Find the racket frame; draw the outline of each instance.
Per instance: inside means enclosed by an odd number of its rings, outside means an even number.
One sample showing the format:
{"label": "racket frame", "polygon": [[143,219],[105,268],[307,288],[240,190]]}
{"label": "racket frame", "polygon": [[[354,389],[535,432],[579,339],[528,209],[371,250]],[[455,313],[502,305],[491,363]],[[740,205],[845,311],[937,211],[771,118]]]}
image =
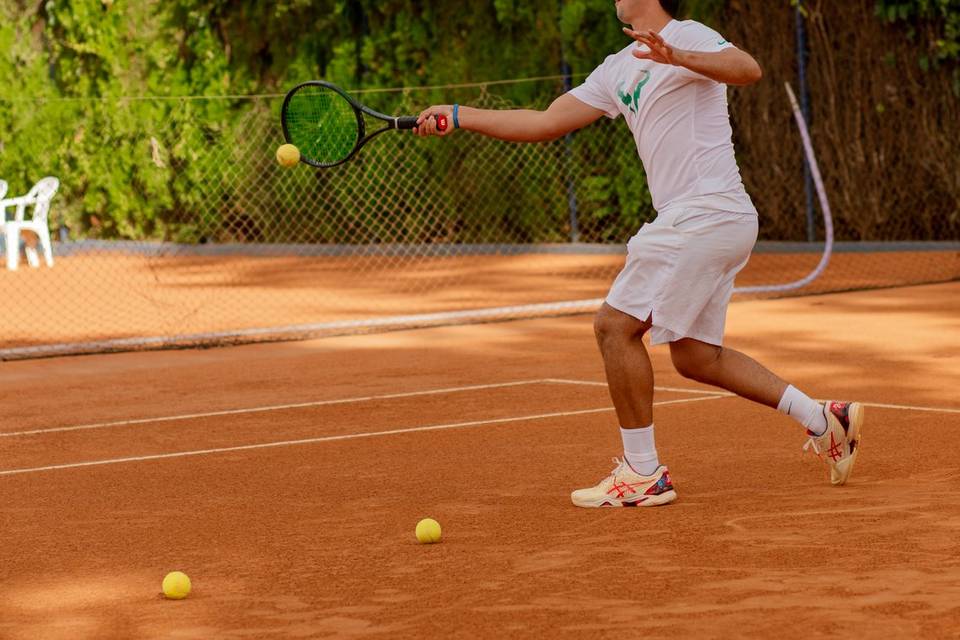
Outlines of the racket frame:
{"label": "racket frame", "polygon": [[[350,153],[342,159],[334,163],[324,163],[307,157],[301,153],[300,162],[319,168],[328,168],[340,165],[352,159],[367,142],[377,136],[387,131],[412,129],[416,128],[417,116],[389,116],[372,109],[356,100],[345,91],[336,85],[327,81],[311,80],[299,84],[286,93],[281,109],[281,122],[284,138],[287,143],[293,144],[288,129],[286,117],[287,108],[292,98],[300,89],[311,86],[324,88],[334,91],[346,100],[352,106],[357,120],[358,128],[357,141]],[[362,114],[387,122],[386,126],[367,135],[366,130],[366,123]]]}

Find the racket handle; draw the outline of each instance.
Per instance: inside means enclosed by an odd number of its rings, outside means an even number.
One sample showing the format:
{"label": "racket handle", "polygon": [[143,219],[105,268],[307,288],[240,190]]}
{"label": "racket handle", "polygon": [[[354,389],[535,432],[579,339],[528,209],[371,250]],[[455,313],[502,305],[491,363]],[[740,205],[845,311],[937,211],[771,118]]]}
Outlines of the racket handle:
{"label": "racket handle", "polygon": [[[407,129],[413,129],[417,128],[417,116],[404,116],[397,119],[397,128],[402,130]],[[440,131],[446,131],[448,124],[448,119],[446,115],[441,114],[433,116],[437,123],[437,129]]]}

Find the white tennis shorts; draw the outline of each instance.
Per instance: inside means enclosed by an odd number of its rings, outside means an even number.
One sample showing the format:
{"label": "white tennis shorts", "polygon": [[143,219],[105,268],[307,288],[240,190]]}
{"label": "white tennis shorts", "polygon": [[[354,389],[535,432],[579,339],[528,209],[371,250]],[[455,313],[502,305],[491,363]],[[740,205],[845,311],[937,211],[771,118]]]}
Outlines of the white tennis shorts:
{"label": "white tennis shorts", "polygon": [[662,213],[651,223],[645,224],[628,243],[625,266],[614,282],[606,299],[608,305],[641,321],[652,318],[651,343],[655,345],[690,338],[718,346],[722,345],[727,307],[732,293],[735,275],[746,265],[757,238],[759,220],[755,214],[723,212],[712,210],[682,208]]}

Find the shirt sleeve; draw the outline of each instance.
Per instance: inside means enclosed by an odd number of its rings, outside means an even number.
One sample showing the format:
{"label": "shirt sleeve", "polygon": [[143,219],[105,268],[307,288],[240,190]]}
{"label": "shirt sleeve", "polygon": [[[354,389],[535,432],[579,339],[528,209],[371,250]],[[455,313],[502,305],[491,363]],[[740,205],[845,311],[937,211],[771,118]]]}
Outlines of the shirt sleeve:
{"label": "shirt sleeve", "polygon": [[[736,48],[734,44],[728,41],[716,31],[700,23],[692,23],[678,33],[674,42],[667,43],[681,50],[712,53],[719,52],[729,48]],[[678,74],[693,79],[708,79],[702,75],[684,67],[677,67]]]}
{"label": "shirt sleeve", "polygon": [[609,57],[588,76],[582,84],[572,89],[569,93],[582,102],[590,106],[603,111],[608,118],[615,119],[621,114],[609,86],[607,68],[613,56]]}

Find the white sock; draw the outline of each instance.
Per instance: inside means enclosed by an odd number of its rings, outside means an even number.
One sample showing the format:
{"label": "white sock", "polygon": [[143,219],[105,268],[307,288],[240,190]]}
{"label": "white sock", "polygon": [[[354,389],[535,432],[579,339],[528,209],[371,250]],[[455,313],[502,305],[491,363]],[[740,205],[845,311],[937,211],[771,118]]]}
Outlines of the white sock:
{"label": "white sock", "polygon": [[624,449],[624,455],[630,465],[637,473],[647,476],[652,475],[660,466],[655,446],[654,435],[654,427],[652,423],[650,426],[645,428],[625,429],[621,427],[621,433]]}
{"label": "white sock", "polygon": [[827,430],[827,424],[822,405],[794,387],[790,384],[785,391],[778,405],[778,411],[792,417],[802,424],[805,428],[816,435],[822,435]]}

